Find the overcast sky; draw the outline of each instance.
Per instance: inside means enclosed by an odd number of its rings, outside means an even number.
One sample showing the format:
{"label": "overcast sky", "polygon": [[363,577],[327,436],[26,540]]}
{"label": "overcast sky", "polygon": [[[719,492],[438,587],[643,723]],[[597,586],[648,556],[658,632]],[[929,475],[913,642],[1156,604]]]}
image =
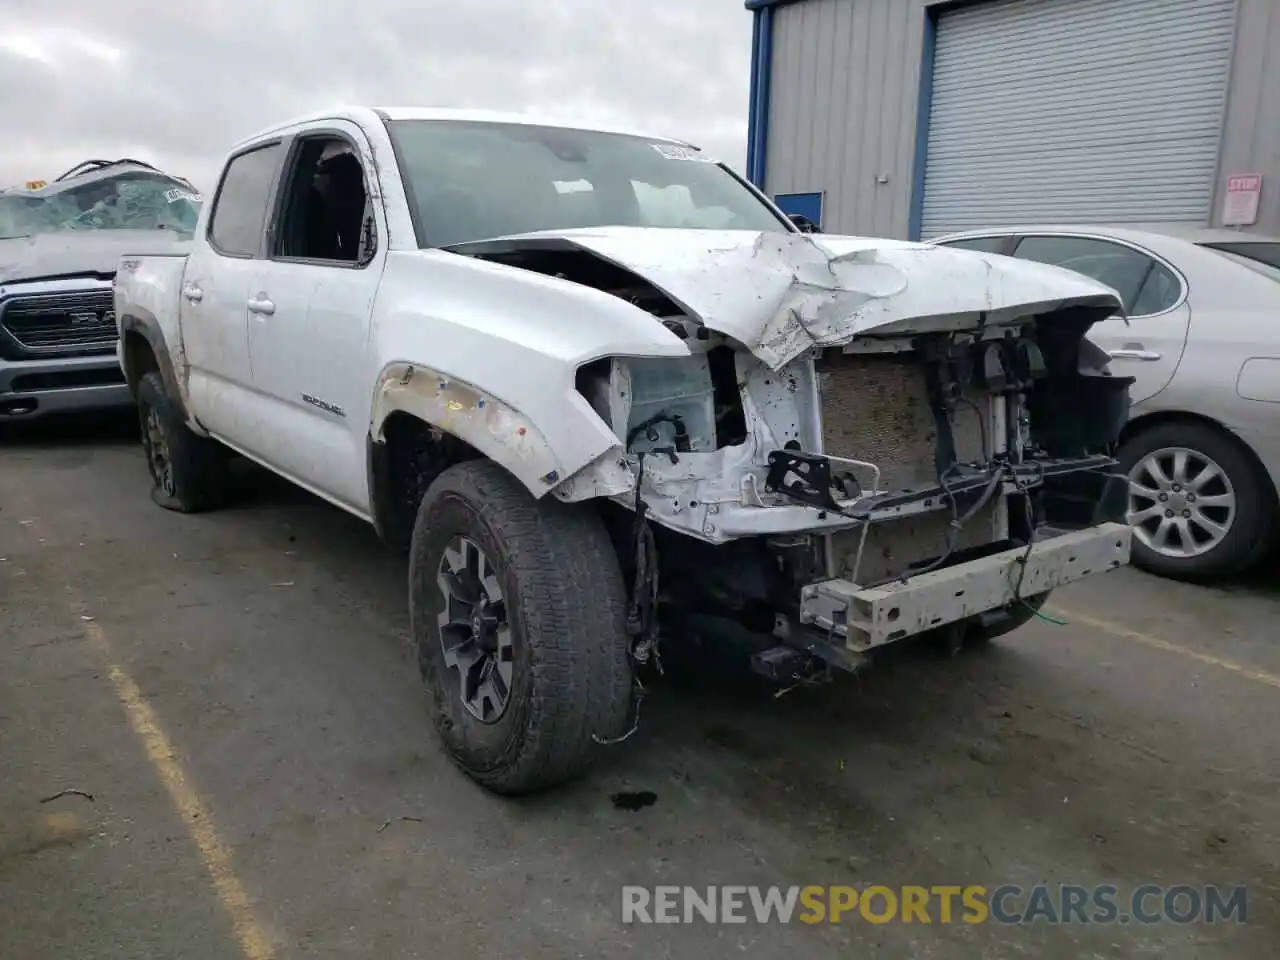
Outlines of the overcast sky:
{"label": "overcast sky", "polygon": [[741,0],[267,0],[51,0],[0,20],[0,188],[30,179],[50,179],[84,159],[128,156],[151,162],[211,190],[221,156],[232,143],[269,124],[309,110],[345,103],[488,108],[553,114],[575,120],[616,123],[691,140],[739,169],[744,165],[751,23]]}

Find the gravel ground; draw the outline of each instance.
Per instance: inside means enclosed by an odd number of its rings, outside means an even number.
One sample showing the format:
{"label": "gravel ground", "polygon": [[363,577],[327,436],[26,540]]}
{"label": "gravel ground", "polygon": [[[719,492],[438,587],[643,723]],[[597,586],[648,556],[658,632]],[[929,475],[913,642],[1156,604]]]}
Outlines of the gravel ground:
{"label": "gravel ground", "polygon": [[[506,801],[480,791],[455,770],[434,742],[407,640],[406,567],[360,522],[253,468],[234,507],[210,516],[176,517],[150,503],[145,468],[129,422],[110,418],[5,433],[0,451],[0,958],[294,958],[851,957],[1047,957],[1275,958],[1280,952],[1280,634],[1280,578],[1274,568],[1232,588],[1192,588],[1126,570],[1058,592],[1050,611],[1065,625],[1036,622],[994,645],[950,658],[918,644],[857,677],[779,697],[711,675],[660,684],[646,701],[641,731],[587,780],[534,799]],[[1122,900],[1139,884],[1247,886],[1247,923],[1000,924],[868,922],[853,912],[838,924],[624,924],[622,885],[1016,885],[1115,884]],[[651,805],[620,809],[615,795],[650,793]]]}

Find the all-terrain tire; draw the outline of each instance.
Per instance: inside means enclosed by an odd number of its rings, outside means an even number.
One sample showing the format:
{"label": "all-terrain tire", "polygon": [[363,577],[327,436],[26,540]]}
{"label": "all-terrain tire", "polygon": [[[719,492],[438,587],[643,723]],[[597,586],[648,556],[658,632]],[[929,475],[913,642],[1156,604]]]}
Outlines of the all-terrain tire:
{"label": "all-terrain tire", "polygon": [[228,452],[215,441],[198,436],[189,429],[180,406],[169,394],[160,373],[153,371],[142,376],[137,391],[137,403],[144,450],[154,485],[152,495],[154,501],[161,506],[178,512],[191,513],[214,509],[226,503],[228,489]]}
{"label": "all-terrain tire", "polygon": [[1219,428],[1195,421],[1164,422],[1138,432],[1121,447],[1118,457],[1124,474],[1131,476],[1138,465],[1157,451],[1180,449],[1187,450],[1217,465],[1227,478],[1235,498],[1235,511],[1226,533],[1215,546],[1195,556],[1177,557],[1167,555],[1142,542],[1135,527],[1132,545],[1132,563],[1143,570],[1169,578],[1190,581],[1206,581],[1231,576],[1252,567],[1263,558],[1271,544],[1277,518],[1275,493],[1266,477],[1234,438]]}
{"label": "all-terrain tire", "polygon": [[[499,794],[524,794],[562,784],[581,775],[603,750],[600,741],[616,738],[625,731],[631,702],[632,674],[625,623],[626,593],[616,556],[601,519],[587,507],[534,498],[506,471],[489,461],[473,460],[445,469],[426,491],[418,512],[410,550],[410,597],[411,627],[438,734],[455,763],[478,783]],[[460,671],[447,664],[440,617],[448,602],[439,577],[447,548],[454,558],[462,537],[480,548],[504,600],[512,664],[506,704],[495,719],[483,720],[465,705]]]}

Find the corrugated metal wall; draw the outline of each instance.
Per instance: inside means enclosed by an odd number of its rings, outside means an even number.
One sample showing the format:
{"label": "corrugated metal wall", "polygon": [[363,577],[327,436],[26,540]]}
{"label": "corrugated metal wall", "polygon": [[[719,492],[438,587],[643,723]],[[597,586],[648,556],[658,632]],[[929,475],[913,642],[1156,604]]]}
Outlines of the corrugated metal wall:
{"label": "corrugated metal wall", "polygon": [[[824,191],[824,228],[829,231],[898,237],[908,237],[913,190],[914,158],[925,17],[932,0],[805,0],[774,8],[774,46],[765,190],[771,194]],[[1280,3],[1275,0],[1241,0],[1221,158],[1215,184],[1214,223],[1220,215],[1223,177],[1228,173],[1261,173],[1265,177],[1257,232],[1280,234]]]}
{"label": "corrugated metal wall", "polygon": [[1236,0],[997,0],[941,13],[937,25],[922,225],[925,239],[950,231],[1023,223],[1209,223],[1234,36]]}
{"label": "corrugated metal wall", "polygon": [[1235,174],[1261,173],[1264,178],[1257,226],[1250,231],[1280,235],[1280,4],[1275,0],[1240,0],[1235,52],[1230,79],[1228,107],[1215,194],[1213,225],[1219,225],[1226,177]]}
{"label": "corrugated metal wall", "polygon": [[923,0],[807,0],[775,8],[770,120],[766,167],[766,188],[769,194],[824,191],[823,217],[825,231],[906,237],[910,213],[914,143],[923,35]]}

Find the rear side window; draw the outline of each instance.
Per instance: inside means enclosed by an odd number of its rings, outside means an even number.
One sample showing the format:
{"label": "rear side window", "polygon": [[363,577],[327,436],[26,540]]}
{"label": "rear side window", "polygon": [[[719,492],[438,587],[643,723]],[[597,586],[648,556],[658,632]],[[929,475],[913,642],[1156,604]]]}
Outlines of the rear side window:
{"label": "rear side window", "polygon": [[1276,269],[1280,269],[1280,242],[1252,241],[1242,241],[1240,242],[1224,242],[1203,244],[1211,249],[1231,253]]}
{"label": "rear side window", "polygon": [[1181,298],[1181,282],[1175,274],[1159,262],[1152,261],[1152,268],[1129,312],[1131,316],[1138,317],[1160,313],[1174,306]]}
{"label": "rear side window", "polygon": [[1261,275],[1273,280],[1280,281],[1280,242],[1228,242],[1203,244],[1207,248],[1213,250],[1224,257]]}
{"label": "rear side window", "polygon": [[210,243],[221,254],[238,257],[253,257],[259,252],[267,211],[268,201],[277,171],[281,144],[275,143],[240,154],[231,160],[226,170],[216,197],[209,230]]}
{"label": "rear side window", "polygon": [[990,236],[988,237],[974,237],[958,239],[944,242],[938,245],[954,248],[991,253],[1001,253],[1008,240],[1008,236]]}
{"label": "rear side window", "polygon": [[1017,258],[1036,261],[1072,270],[1112,287],[1120,294],[1127,314],[1132,317],[1155,314],[1170,309],[1181,297],[1181,283],[1175,274],[1151,257],[1133,248],[1100,238],[1059,236],[1029,236],[1020,241],[1014,254]]}
{"label": "rear side window", "polygon": [[1231,250],[1214,247],[1210,247],[1223,258],[1241,266],[1269,279],[1280,282],[1280,267],[1273,267],[1258,260],[1242,256]]}

